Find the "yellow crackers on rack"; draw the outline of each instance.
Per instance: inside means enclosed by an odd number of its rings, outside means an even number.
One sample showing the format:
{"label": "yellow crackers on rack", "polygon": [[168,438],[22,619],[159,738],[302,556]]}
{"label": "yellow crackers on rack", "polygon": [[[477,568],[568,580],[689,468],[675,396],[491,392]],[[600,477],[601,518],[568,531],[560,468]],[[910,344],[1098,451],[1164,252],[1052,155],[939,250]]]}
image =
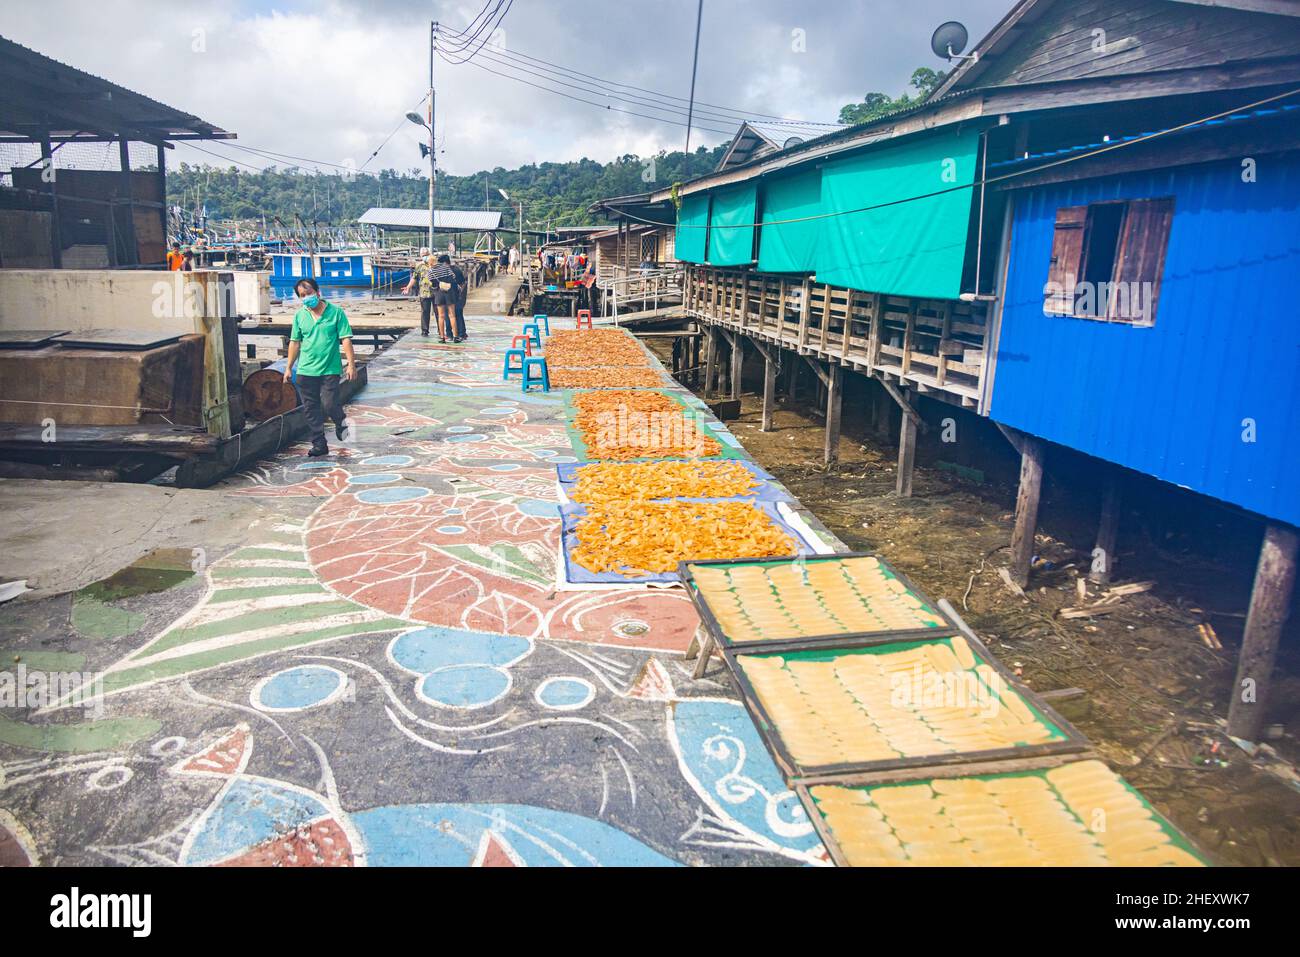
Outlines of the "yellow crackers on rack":
{"label": "yellow crackers on rack", "polygon": [[1155,813],[1104,764],[1091,759],[1036,773],[943,779],[911,784],[867,787],[820,785],[808,789],[826,826],[848,865],[863,866],[1203,866],[1203,861],[1179,844]]}
{"label": "yellow crackers on rack", "polygon": [[985,665],[963,666],[975,658],[965,638],[957,636],[891,650],[842,652],[814,655],[794,651],[784,655],[738,655],[736,660],[792,759],[804,768],[1000,750],[1049,743],[1065,735],[1038,717],[1011,686]]}
{"label": "yellow crackers on rack", "polygon": [[941,615],[910,591],[905,583],[887,572],[876,557],[860,556],[749,566],[716,566],[694,565],[690,569],[697,588],[729,641],[736,643],[831,635],[912,630],[945,626]]}

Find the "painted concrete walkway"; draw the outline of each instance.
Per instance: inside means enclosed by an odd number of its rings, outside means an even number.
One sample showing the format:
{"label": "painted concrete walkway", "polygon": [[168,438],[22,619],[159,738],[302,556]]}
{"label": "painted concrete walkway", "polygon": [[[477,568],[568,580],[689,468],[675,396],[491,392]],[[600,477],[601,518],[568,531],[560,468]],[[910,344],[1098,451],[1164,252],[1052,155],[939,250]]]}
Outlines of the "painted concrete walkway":
{"label": "painted concrete walkway", "polygon": [[6,673],[105,672],[102,714],[51,692],[53,707],[0,707],[0,862],[60,864],[300,864],[581,865],[822,864],[826,857],[795,796],[786,789],[724,672],[693,682],[681,657],[697,623],[686,597],[664,591],[556,592],[559,523],[554,464],[573,460],[562,420],[562,392],[524,394],[499,378],[502,350],[520,321],[474,316],[469,343],[452,347],[411,334],[369,364],[369,385],[348,410],[358,428],[353,443],[324,460],[307,459],[303,444],[208,494],[258,504],[236,547],[208,555],[177,530],[173,548],[129,573],[71,595],[4,605],[0,643]]}

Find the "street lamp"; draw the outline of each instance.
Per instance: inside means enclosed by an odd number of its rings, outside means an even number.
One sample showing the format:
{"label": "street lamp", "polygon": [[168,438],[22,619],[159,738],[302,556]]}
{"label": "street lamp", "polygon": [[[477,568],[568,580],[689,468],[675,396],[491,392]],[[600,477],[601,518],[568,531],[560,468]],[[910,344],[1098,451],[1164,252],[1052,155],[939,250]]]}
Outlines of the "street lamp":
{"label": "street lamp", "polygon": [[434,249],[434,178],[436,174],[436,161],[434,153],[434,134],[432,126],[424,118],[414,111],[408,111],[405,115],[406,119],[416,125],[429,130],[430,183],[429,198],[429,208],[430,224],[428,232],[428,244],[430,249]]}
{"label": "street lamp", "polygon": [[430,220],[428,234],[428,244],[431,251],[434,246],[436,170],[436,154],[434,120],[435,111],[434,56],[437,21],[431,21],[429,43],[429,84],[427,120],[414,111],[409,111],[404,115],[410,122],[428,129],[429,136],[428,149],[430,164],[429,209]]}

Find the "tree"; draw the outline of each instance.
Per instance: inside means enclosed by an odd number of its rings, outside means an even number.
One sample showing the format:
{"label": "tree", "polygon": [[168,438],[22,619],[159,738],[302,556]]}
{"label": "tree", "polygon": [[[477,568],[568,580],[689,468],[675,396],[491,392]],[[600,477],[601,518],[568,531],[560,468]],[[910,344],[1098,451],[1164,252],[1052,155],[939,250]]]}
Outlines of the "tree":
{"label": "tree", "polygon": [[919,67],[912,72],[909,84],[917,93],[914,97],[905,92],[896,99],[879,92],[870,92],[865,95],[862,102],[843,106],[839,114],[840,123],[857,124],[866,122],[896,111],[921,104],[937,88],[944,78],[944,73],[925,67]]}
{"label": "tree", "polygon": [[[594,225],[597,220],[586,209],[599,199],[660,189],[714,170],[727,144],[711,148],[701,147],[690,154],[663,151],[654,157],[655,180],[648,183],[641,178],[649,160],[630,153],[603,164],[584,157],[572,162],[531,164],[512,170],[498,168],[465,176],[438,174],[437,204],[441,208],[482,209],[486,195],[493,208],[504,210],[506,228],[516,228],[516,203],[523,201],[525,218],[537,222],[549,219],[553,225]],[[418,209],[428,208],[428,172],[417,168],[404,172],[393,169],[355,174],[348,182],[341,175],[272,166],[258,172],[183,163],[167,175],[168,203],[192,207],[197,185],[212,221],[274,219],[292,222],[294,215],[312,219],[312,190],[315,185],[317,216],[332,225],[350,225],[382,195],[384,206]],[[506,204],[495,191],[502,187],[512,196]],[[328,194],[329,212],[324,205]]]}

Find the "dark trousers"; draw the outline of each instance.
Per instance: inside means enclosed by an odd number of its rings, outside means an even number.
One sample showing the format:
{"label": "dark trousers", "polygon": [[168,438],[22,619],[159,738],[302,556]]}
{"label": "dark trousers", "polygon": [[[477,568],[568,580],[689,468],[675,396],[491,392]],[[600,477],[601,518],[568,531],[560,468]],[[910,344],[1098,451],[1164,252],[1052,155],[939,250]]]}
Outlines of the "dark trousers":
{"label": "dark trousers", "polygon": [[422,297],[420,300],[421,313],[420,311],[420,326],[422,335],[428,336],[429,331],[430,321],[430,317],[433,301],[432,297]]}
{"label": "dark trousers", "polygon": [[454,323],[455,328],[454,335],[458,338],[467,338],[467,336],[464,313],[464,308],[466,300],[466,296],[463,292],[457,299],[455,308]]}
{"label": "dark trousers", "polygon": [[298,374],[297,379],[297,386],[302,399],[310,435],[313,441],[324,440],[324,422],[326,415],[338,426],[342,426],[344,415],[340,395],[340,376],[336,374],[321,376],[311,376]]}

